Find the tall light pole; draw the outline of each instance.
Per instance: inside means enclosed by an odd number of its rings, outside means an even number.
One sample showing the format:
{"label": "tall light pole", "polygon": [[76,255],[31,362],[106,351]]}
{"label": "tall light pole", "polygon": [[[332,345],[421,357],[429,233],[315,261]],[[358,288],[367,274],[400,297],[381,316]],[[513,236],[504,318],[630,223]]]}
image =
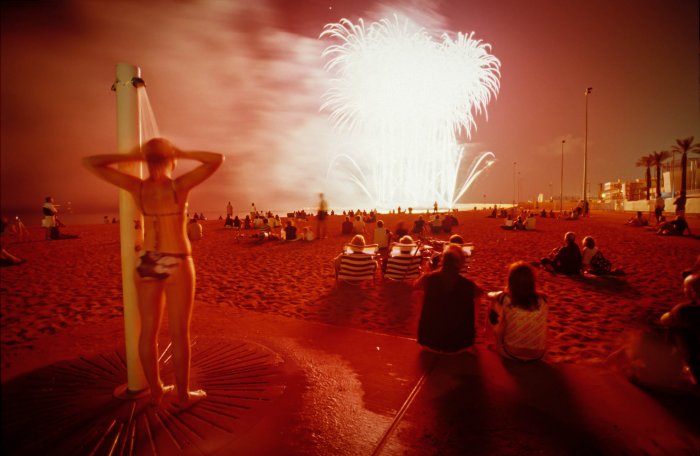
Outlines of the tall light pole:
{"label": "tall light pole", "polygon": [[514,161],[513,164],[513,209],[515,208],[516,204],[516,168],[517,162]]}
{"label": "tall light pole", "polygon": [[592,92],[592,87],[587,87],[585,94],[585,124],[584,147],[584,157],[583,180],[583,201],[586,202],[587,200],[587,138],[588,116],[588,95]]}
{"label": "tall light pole", "polygon": [[563,210],[563,185],[564,169],[563,164],[564,152],[564,148],[565,140],[561,140],[561,164],[560,197],[560,212],[564,211]]}

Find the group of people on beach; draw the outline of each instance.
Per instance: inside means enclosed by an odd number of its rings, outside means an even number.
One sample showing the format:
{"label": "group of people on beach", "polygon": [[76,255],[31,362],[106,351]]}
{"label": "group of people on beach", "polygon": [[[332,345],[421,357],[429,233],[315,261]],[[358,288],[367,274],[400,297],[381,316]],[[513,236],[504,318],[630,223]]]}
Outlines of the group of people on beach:
{"label": "group of people on beach", "polygon": [[513,262],[508,269],[505,289],[487,293],[478,285],[466,276],[464,265],[466,259],[463,247],[460,243],[447,242],[440,256],[438,269],[420,276],[414,286],[424,292],[417,336],[418,343],[430,350],[442,353],[457,353],[470,347],[475,343],[477,306],[478,300],[485,295],[489,298],[490,304],[484,329],[490,330],[497,351],[505,357],[516,360],[529,361],[541,359],[546,351],[548,302],[545,295],[537,291],[534,271],[531,266],[522,261]]}

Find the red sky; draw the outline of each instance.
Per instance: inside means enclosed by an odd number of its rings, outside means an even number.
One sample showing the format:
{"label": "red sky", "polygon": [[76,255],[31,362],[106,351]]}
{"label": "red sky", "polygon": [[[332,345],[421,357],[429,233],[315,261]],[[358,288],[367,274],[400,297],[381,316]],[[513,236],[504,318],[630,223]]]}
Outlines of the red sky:
{"label": "red sky", "polygon": [[696,0],[640,0],[560,1],[490,0],[375,2],[369,0],[341,2],[309,0],[285,1],[67,1],[3,3],[1,37],[1,175],[3,215],[26,208],[37,209],[48,194],[77,212],[107,211],[116,208],[116,190],[86,172],[79,163],[82,156],[116,151],[115,96],[110,90],[116,62],[140,65],[161,134],[183,148],[220,151],[228,157],[221,171],[191,194],[190,209],[214,214],[223,213],[227,200],[241,213],[254,201],[259,209],[283,210],[315,205],[317,192],[326,190],[331,205],[366,206],[355,199],[348,183],[325,181],[326,168],[338,148],[336,135],[319,107],[328,81],[319,52],[330,43],[317,40],[324,24],[343,18],[373,20],[394,12],[405,13],[432,31],[475,32],[475,37],[491,44],[502,65],[501,91],[488,108],[488,120],[480,116],[472,136],[475,150],[493,150],[498,160],[461,200],[471,202],[509,202],[513,195],[513,161],[521,175],[521,200],[541,193],[559,195],[561,139],[566,139],[564,193],[570,196],[581,193],[582,179],[585,87],[594,87],[589,99],[589,181],[593,190],[598,183],[619,178],[643,178],[643,170],[633,165],[640,156],[672,146],[675,139],[693,135],[700,141],[698,38],[698,5]]}

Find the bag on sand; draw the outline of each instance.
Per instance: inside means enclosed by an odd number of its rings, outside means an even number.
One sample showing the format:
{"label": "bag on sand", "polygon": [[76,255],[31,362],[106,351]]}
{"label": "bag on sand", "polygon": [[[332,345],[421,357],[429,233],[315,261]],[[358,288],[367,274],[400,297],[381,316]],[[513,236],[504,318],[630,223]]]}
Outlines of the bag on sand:
{"label": "bag on sand", "polygon": [[604,257],[599,250],[592,258],[590,264],[590,272],[594,274],[607,274],[611,272],[612,267],[611,262]]}

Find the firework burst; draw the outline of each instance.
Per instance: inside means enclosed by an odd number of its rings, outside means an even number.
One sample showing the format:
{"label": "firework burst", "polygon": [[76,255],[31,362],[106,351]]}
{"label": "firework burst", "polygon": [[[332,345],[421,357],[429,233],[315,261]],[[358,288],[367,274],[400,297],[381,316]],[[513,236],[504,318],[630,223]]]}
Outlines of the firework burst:
{"label": "firework burst", "polygon": [[435,200],[442,206],[452,207],[481,172],[493,162],[494,156],[491,152],[482,153],[464,170],[465,149],[456,140],[462,131],[468,137],[475,126],[474,116],[486,111],[486,106],[499,89],[500,61],[489,53],[491,46],[473,38],[473,34],[457,33],[453,40],[446,32],[437,39],[409,20],[394,16],[393,20],[384,19],[366,26],[361,18],[356,25],[346,19],[326,25],[320,37],[334,40],[323,52],[326,63],[325,68],[332,76],[331,86],[325,95],[321,110],[329,111],[333,124],[354,139],[355,149],[351,155],[345,154],[334,157],[328,172],[344,171],[380,209],[398,205],[431,206]]}

